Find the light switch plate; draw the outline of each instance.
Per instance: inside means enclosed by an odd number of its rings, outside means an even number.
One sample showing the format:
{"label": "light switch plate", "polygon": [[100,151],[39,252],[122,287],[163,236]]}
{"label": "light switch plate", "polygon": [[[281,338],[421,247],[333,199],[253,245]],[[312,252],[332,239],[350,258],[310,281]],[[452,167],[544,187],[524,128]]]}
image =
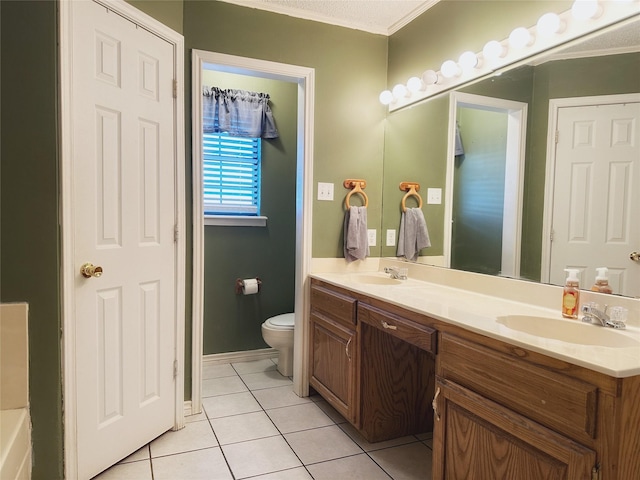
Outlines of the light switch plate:
{"label": "light switch plate", "polygon": [[394,229],[387,229],[386,232],[386,246],[395,246],[396,244],[396,230]]}
{"label": "light switch plate", "polygon": [[329,201],[333,201],[334,197],[334,183],[328,183],[318,182],[318,200]]}
{"label": "light switch plate", "polygon": [[442,189],[440,188],[428,188],[427,191],[427,203],[430,204],[440,204],[442,203],[441,198]]}
{"label": "light switch plate", "polygon": [[374,229],[368,229],[368,245],[371,246],[376,246],[377,239],[376,230]]}

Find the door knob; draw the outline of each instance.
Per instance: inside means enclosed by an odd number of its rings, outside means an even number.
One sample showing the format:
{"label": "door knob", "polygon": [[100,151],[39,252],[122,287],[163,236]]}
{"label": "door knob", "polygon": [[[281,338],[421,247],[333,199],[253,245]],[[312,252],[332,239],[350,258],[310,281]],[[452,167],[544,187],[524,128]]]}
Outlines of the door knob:
{"label": "door knob", "polygon": [[640,261],[640,252],[635,251],[630,254],[629,258],[634,261]]}
{"label": "door knob", "polygon": [[81,266],[80,272],[85,278],[98,277],[102,275],[103,271],[102,267],[93,265],[92,263],[86,263]]}

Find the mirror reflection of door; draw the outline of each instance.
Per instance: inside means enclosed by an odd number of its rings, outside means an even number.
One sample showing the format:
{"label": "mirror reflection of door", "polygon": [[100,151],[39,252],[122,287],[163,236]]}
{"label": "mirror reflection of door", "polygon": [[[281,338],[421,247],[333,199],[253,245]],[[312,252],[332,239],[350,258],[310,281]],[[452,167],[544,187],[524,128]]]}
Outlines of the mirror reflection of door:
{"label": "mirror reflection of door", "polygon": [[565,277],[564,268],[579,268],[581,273],[581,288],[589,288],[595,281],[595,268],[606,266],[609,270],[609,281],[614,293],[630,296],[640,296],[640,264],[629,258],[630,252],[640,250],[640,224],[637,211],[640,201],[640,102],[615,104],[562,107],[558,109],[553,200],[553,219],[550,264],[550,280],[552,284],[563,284]]}
{"label": "mirror reflection of door", "polygon": [[504,112],[465,107],[458,108],[457,118],[465,154],[455,156],[454,177],[451,267],[460,270],[496,275],[501,273],[504,200],[507,138],[507,114]]}

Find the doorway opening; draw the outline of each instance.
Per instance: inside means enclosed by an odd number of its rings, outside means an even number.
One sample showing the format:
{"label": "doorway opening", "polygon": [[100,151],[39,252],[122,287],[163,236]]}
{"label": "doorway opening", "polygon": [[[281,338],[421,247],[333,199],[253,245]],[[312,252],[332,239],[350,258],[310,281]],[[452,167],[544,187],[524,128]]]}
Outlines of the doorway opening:
{"label": "doorway opening", "polygon": [[193,198],[193,263],[192,346],[191,404],[184,406],[193,413],[201,412],[202,397],[201,393],[204,314],[204,215],[202,203],[202,104],[200,93],[204,84],[204,70],[256,77],[293,83],[297,85],[297,130],[295,214],[295,272],[294,305],[295,319],[294,342],[294,370],[293,374],[294,392],[301,396],[308,396],[306,341],[308,334],[304,319],[308,306],[305,284],[311,258],[311,216],[312,192],[314,69],[198,50],[192,50],[192,125],[193,129],[192,172]]}
{"label": "doorway opening", "polygon": [[[516,278],[520,273],[521,227],[527,108],[525,103],[457,92],[452,92],[450,100],[449,148],[447,166],[444,241],[445,267],[467,269],[464,265],[474,263],[468,259],[486,253],[487,247],[481,243],[465,244],[460,238],[466,229],[468,236],[478,218],[478,213],[465,209],[465,205],[473,205],[475,209],[484,199],[492,213],[488,214],[495,224],[495,272],[490,273]],[[479,169],[469,168],[471,163],[465,156],[473,150],[471,143],[465,146],[463,137],[464,154],[456,155],[456,139],[458,123],[465,118],[477,125],[478,117],[492,116],[492,121],[497,120],[503,125],[502,142],[498,147],[501,159],[492,163],[495,167],[494,177],[478,178],[478,172],[487,172],[486,164],[481,163]],[[496,149],[487,145],[480,145],[474,162],[485,162],[484,153]],[[486,190],[490,190],[489,180],[495,184],[491,198],[487,200]],[[478,139],[482,139],[483,132],[478,132]],[[469,262],[465,263],[465,256]]]}

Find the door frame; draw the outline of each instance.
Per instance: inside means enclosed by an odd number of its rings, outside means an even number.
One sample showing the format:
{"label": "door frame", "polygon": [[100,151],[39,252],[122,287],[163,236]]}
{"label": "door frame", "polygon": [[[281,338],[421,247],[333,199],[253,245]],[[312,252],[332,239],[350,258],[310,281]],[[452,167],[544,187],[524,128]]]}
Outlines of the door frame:
{"label": "door frame", "polygon": [[455,148],[457,109],[461,107],[472,108],[504,113],[508,115],[504,200],[502,256],[502,271],[504,275],[517,278],[520,274],[522,221],[523,193],[526,146],[526,135],[528,106],[526,103],[453,91],[450,95],[449,114],[448,147],[445,192],[444,239],[444,266],[451,267],[451,252],[453,209],[453,192],[455,164]]}
{"label": "door frame", "polygon": [[215,65],[215,70],[231,73],[262,77],[298,84],[297,121],[296,223],[294,330],[293,389],[298,396],[309,396],[308,351],[309,325],[307,320],[309,315],[309,290],[307,286],[311,261],[314,125],[315,69],[311,68],[194,49],[192,53],[192,164],[193,217],[192,340],[191,403],[185,402],[185,411],[191,415],[202,411],[202,382],[204,299],[204,218],[202,198],[202,134],[202,100],[198,93],[202,91],[202,73],[204,64]]}
{"label": "door frame", "polygon": [[[62,334],[61,343],[61,360],[63,389],[64,467],[65,479],[76,479],[78,475],[76,404],[77,398],[75,332],[76,319],[74,310],[75,296],[74,284],[77,272],[75,272],[73,234],[75,225],[72,201],[73,173],[73,120],[71,104],[73,96],[72,73],[73,66],[72,49],[72,18],[73,0],[60,0],[59,5],[59,46],[60,64],[59,74],[60,142],[60,216],[62,249],[60,262]],[[172,355],[176,366],[174,430],[184,427],[184,357],[185,335],[185,252],[185,182],[184,101],[184,40],[183,36],[122,0],[93,0],[107,9],[139,25],[172,45],[174,57],[173,72],[177,82],[174,106],[174,124],[175,150],[174,155],[175,177],[176,256],[175,307],[175,347]]]}
{"label": "door frame", "polygon": [[550,266],[552,241],[551,243],[553,208],[554,181],[556,162],[556,134],[558,122],[559,108],[574,107],[581,107],[640,102],[640,93],[621,94],[576,97],[549,99],[549,106],[545,178],[545,187],[542,232],[541,265],[541,283],[549,283],[551,264]]}

